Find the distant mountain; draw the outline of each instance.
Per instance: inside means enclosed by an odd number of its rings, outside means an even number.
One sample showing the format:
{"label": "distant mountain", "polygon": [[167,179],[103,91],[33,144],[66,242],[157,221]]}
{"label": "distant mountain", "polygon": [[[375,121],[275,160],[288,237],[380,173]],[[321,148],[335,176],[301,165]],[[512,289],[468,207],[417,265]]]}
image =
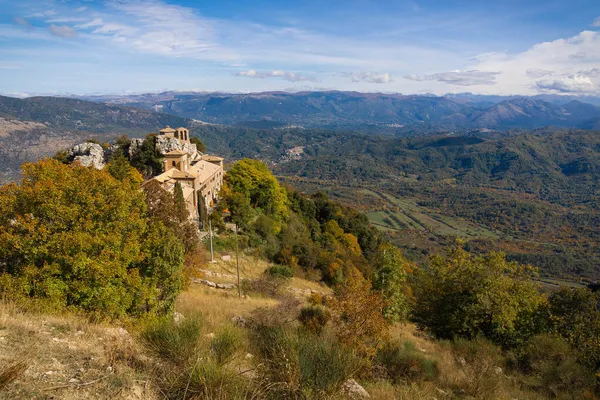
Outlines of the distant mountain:
{"label": "distant mountain", "polygon": [[535,128],[553,125],[557,126],[582,128],[589,125],[592,120],[600,117],[600,108],[572,97],[551,96],[519,97],[479,96],[466,94],[441,96],[346,92],[332,91],[328,92],[302,92],[296,93],[272,92],[245,94],[203,93],[184,93],[170,92],[130,96],[89,97],[90,100],[129,105],[163,112],[187,118],[222,124],[241,124],[260,127],[270,125],[263,122],[269,121],[271,125],[290,125],[307,127],[346,128],[390,131],[400,133],[417,130],[464,130],[480,128],[498,129],[515,128]]}
{"label": "distant mountain", "polygon": [[50,128],[56,128],[101,133],[117,130],[123,131],[128,129],[133,130],[137,133],[146,131],[150,129],[165,125],[180,126],[187,125],[190,121],[174,115],[159,113],[137,108],[98,103],[76,99],[52,97],[34,97],[22,99],[0,96],[0,117],[29,121],[39,122]]}

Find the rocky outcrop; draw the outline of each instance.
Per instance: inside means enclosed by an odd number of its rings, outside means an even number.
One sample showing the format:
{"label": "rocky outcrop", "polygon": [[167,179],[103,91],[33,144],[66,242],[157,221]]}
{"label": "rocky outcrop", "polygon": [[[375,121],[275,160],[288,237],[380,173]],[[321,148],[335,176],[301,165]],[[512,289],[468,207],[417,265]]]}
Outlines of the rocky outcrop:
{"label": "rocky outcrop", "polygon": [[145,139],[141,138],[132,138],[130,142],[129,151],[129,158],[131,159],[138,151]]}
{"label": "rocky outcrop", "polygon": [[86,167],[92,166],[97,169],[102,169],[105,165],[105,157],[104,150],[99,144],[86,142],[76,145],[70,149],[69,154],[69,158],[74,160],[74,162],[78,162],[82,165]]}
{"label": "rocky outcrop", "polygon": [[341,391],[345,398],[352,399],[365,399],[370,398],[369,393],[359,384],[353,379],[348,379],[350,380],[345,381],[342,386]]}
{"label": "rocky outcrop", "polygon": [[169,152],[174,150],[178,150],[183,151],[189,154],[193,158],[198,154],[196,144],[193,144],[181,141],[179,139],[166,137],[161,135],[156,137],[156,148],[159,153],[164,155]]}

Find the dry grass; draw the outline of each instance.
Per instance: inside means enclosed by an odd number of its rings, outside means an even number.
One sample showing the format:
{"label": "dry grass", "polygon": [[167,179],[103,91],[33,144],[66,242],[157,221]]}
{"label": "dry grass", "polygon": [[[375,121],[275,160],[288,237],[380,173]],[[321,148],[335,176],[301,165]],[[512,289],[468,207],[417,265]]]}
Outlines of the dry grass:
{"label": "dry grass", "polygon": [[0,390],[6,387],[21,376],[24,373],[28,366],[25,361],[21,360],[22,361],[15,361],[2,366],[0,366]]}
{"label": "dry grass", "polygon": [[[0,389],[0,398],[13,399],[48,399],[52,398],[70,400],[86,398],[110,398],[151,399],[156,398],[150,388],[145,387],[142,368],[137,368],[134,361],[141,355],[127,331],[122,329],[91,324],[82,318],[67,315],[57,316],[25,313],[6,303],[0,303],[0,366],[5,365],[0,374],[4,375],[8,368],[12,383],[6,381],[5,387]],[[25,370],[23,363],[18,361],[25,361],[27,367]]]}
{"label": "dry grass", "polygon": [[458,398],[511,399],[540,399],[545,398],[540,394],[529,392],[518,386],[514,380],[503,372],[494,372],[499,367],[503,368],[502,362],[490,350],[486,350],[486,346],[481,346],[476,361],[466,362],[450,342],[436,341],[421,332],[412,324],[394,326],[391,332],[391,338],[402,342],[407,341],[412,342],[417,350],[422,352],[436,360],[440,373],[436,380],[428,382],[409,383],[398,385],[393,388],[395,397],[389,397],[392,390],[384,385],[376,386],[374,394],[382,390],[381,398],[412,399],[443,399]]}
{"label": "dry grass", "polygon": [[278,304],[278,300],[257,297],[249,298],[239,298],[236,291],[222,291],[198,285],[192,285],[184,292],[179,296],[176,305],[176,310],[184,315],[189,315],[199,313],[203,315],[205,323],[210,327],[217,328],[228,323],[235,316],[248,316],[253,310],[263,307],[274,307]]}
{"label": "dry grass", "polygon": [[[236,283],[237,277],[237,273],[235,257],[235,253],[215,253],[215,263],[206,262],[201,265],[197,263],[197,267],[201,269],[223,275],[224,276],[212,275],[206,275],[206,279],[210,280],[216,283]],[[265,270],[274,264],[266,261],[249,255],[241,254],[239,262],[240,264],[240,278],[255,280],[262,276]],[[328,294],[332,293],[331,289],[323,284],[298,277],[294,277],[289,281],[289,288],[305,291],[316,291],[320,293]],[[227,254],[231,255],[231,261],[223,261],[221,257]]]}

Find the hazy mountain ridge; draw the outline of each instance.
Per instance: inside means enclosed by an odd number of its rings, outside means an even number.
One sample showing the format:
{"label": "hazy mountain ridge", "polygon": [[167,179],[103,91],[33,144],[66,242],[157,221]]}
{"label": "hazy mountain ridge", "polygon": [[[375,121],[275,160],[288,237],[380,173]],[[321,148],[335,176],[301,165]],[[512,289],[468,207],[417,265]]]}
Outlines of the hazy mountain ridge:
{"label": "hazy mountain ridge", "polygon": [[243,94],[172,92],[125,96],[95,96],[83,97],[89,100],[128,105],[164,112],[187,118],[222,124],[237,124],[249,121],[267,120],[287,124],[308,127],[349,128],[362,128],[367,125],[413,129],[443,129],[456,130],[481,128],[502,129],[517,127],[524,128],[536,128],[550,125],[582,128],[592,125],[594,118],[600,118],[600,108],[580,100],[588,100],[600,104],[600,100],[592,97],[552,96],[516,97],[480,96],[466,94],[441,96],[427,95],[411,95],[331,91],[327,92],[300,92],[296,93],[272,92]]}

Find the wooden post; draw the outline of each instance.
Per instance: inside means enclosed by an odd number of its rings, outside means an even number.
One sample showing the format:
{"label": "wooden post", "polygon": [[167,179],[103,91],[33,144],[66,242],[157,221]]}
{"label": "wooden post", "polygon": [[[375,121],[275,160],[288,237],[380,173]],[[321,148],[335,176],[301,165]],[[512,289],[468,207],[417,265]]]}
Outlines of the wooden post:
{"label": "wooden post", "polygon": [[210,247],[211,263],[215,263],[214,257],[213,246],[213,238],[212,225],[211,220],[209,215],[209,229],[210,243]]}
{"label": "wooden post", "polygon": [[236,261],[237,275],[238,295],[241,299],[241,295],[240,274],[239,263],[238,236],[238,226],[236,222],[235,225],[235,235],[236,255]]}

